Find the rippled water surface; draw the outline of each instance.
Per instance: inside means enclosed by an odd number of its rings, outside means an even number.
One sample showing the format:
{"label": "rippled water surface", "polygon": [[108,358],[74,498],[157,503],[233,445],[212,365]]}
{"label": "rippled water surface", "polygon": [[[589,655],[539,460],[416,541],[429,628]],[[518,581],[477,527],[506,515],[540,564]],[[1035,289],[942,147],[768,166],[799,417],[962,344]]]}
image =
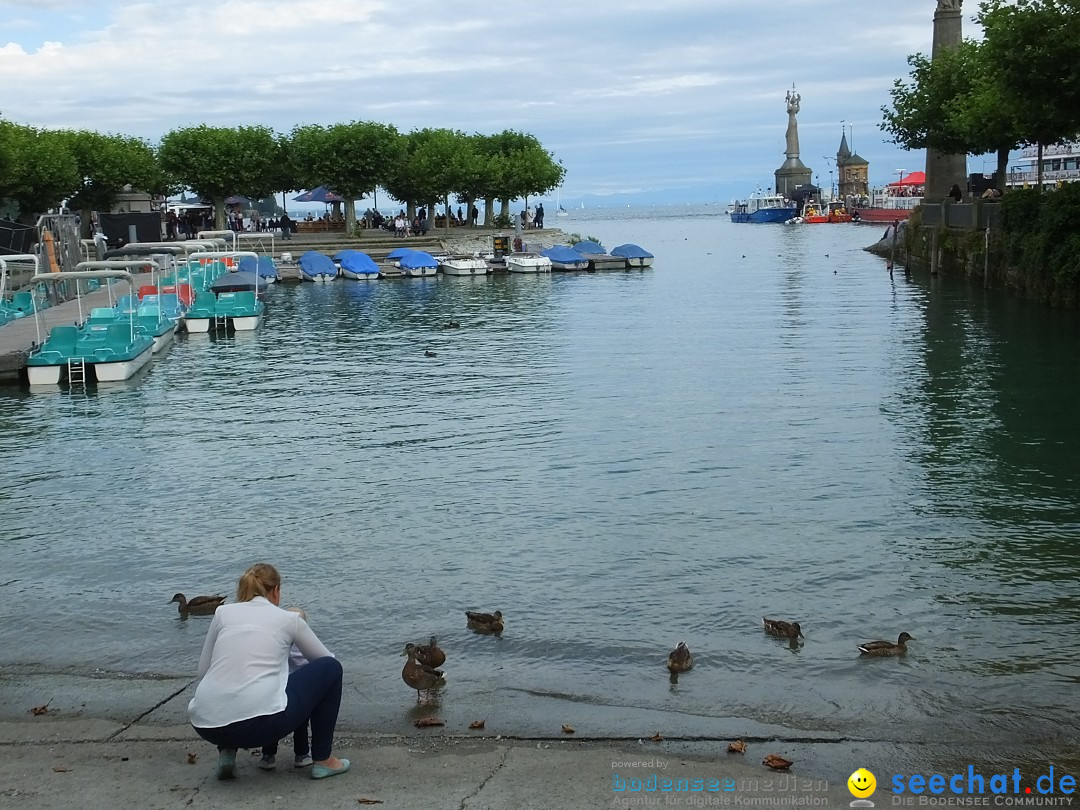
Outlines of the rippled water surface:
{"label": "rippled water surface", "polygon": [[[267,327],[255,335],[183,337],[141,377],[119,387],[42,393],[0,388],[0,662],[14,669],[189,674],[195,667],[207,620],[178,621],[171,594],[230,593],[241,570],[256,560],[272,561],[284,572],[284,601],[304,605],[317,632],[345,663],[349,687],[344,712],[358,726],[403,722],[415,697],[399,680],[403,642],[438,633],[448,653],[445,710],[468,716],[503,706],[502,727],[523,732],[567,716],[595,735],[667,731],[706,736],[760,729],[902,743],[942,743],[959,751],[973,740],[1064,749],[1076,740],[1079,605],[1078,318],[949,280],[890,278],[881,261],[861,250],[880,230],[870,226],[735,226],[713,208],[581,213],[560,225],[611,245],[633,240],[657,254],[654,269],[634,272],[293,285],[272,290]],[[905,660],[860,660],[854,644],[907,631],[917,638]],[[806,642],[795,649],[760,633],[762,614],[802,621]],[[463,609],[498,609],[508,616],[501,639],[466,632]],[[663,657],[682,638],[696,654],[696,669],[672,684]]]}

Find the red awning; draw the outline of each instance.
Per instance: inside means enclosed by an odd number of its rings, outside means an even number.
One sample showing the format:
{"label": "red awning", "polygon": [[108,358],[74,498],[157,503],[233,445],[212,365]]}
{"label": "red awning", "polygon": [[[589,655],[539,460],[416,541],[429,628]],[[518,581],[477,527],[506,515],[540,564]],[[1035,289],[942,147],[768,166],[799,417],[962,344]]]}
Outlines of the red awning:
{"label": "red awning", "polygon": [[925,172],[921,171],[916,171],[904,176],[900,180],[888,184],[889,187],[912,186],[917,186],[926,185]]}

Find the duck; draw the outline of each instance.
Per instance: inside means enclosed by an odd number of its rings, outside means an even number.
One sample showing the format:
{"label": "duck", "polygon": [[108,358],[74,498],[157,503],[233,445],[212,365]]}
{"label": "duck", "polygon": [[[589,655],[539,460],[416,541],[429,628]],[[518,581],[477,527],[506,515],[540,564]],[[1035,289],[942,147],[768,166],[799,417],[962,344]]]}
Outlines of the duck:
{"label": "duck", "polygon": [[906,642],[912,640],[916,639],[906,632],[900,633],[896,643],[880,640],[873,641],[858,645],[857,647],[862,655],[877,656],[896,656],[906,653]]}
{"label": "duck", "polygon": [[467,617],[467,626],[471,629],[482,632],[491,633],[496,633],[501,632],[504,628],[503,615],[500,611],[496,610],[493,614],[467,611],[465,612]]}
{"label": "duck", "polygon": [[432,635],[427,645],[421,645],[416,647],[416,658],[419,663],[436,669],[444,664],[446,659],[446,654],[437,646],[437,637]]}
{"label": "duck", "polygon": [[443,329],[451,329],[460,328],[461,324],[455,320],[450,320],[444,324]]}
{"label": "duck", "polygon": [[183,593],[176,593],[169,603],[178,603],[178,610],[181,617],[186,617],[190,615],[212,615],[225,601],[226,597],[221,595],[211,596],[198,596],[188,600]]}
{"label": "duck", "polygon": [[685,672],[691,669],[693,665],[693,657],[685,642],[681,640],[672,652],[668,655],[667,664],[668,669],[673,673]]}
{"label": "duck", "polygon": [[425,350],[424,356],[429,358],[433,358],[437,356],[437,353],[431,350]]}
{"label": "duck", "polygon": [[417,691],[417,700],[418,704],[421,698],[420,691],[429,691],[445,683],[445,677],[443,672],[427,665],[417,661],[417,653],[418,649],[415,644],[407,643],[402,655],[409,657],[401,672],[402,680],[409,686]]}
{"label": "duck", "polygon": [[776,620],[763,617],[762,620],[765,632],[771,635],[788,638],[793,640],[803,636],[799,622],[789,622],[780,620]]}

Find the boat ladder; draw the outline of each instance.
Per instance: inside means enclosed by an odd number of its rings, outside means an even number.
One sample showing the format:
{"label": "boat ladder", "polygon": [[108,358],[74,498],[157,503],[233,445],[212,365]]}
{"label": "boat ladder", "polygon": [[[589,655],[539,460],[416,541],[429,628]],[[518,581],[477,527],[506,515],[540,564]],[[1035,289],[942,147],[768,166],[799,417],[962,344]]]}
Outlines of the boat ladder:
{"label": "boat ladder", "polygon": [[84,359],[80,357],[73,357],[68,359],[68,384],[74,386],[85,386],[86,378],[86,365]]}
{"label": "boat ladder", "polygon": [[215,330],[226,330],[227,328],[228,316],[224,315],[216,314],[214,316],[214,324]]}

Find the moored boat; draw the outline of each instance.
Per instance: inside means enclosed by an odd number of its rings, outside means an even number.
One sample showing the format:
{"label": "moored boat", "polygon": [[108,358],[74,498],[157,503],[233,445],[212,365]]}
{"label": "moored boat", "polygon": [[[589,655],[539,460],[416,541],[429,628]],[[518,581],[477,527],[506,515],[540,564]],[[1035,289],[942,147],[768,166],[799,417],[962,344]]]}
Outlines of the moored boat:
{"label": "moored boat", "polygon": [[406,277],[420,277],[436,275],[439,265],[438,261],[430,254],[422,251],[410,250],[398,259],[399,266]]}
{"label": "moored boat", "polygon": [[653,264],[654,255],[635,244],[629,243],[617,246],[610,251],[610,255],[625,259],[627,268],[649,267]]}
{"label": "moored boat", "polygon": [[490,271],[490,267],[485,259],[472,256],[446,256],[438,258],[438,268],[445,275],[463,276],[480,275],[487,275]]}
{"label": "moored boat", "polygon": [[583,271],[588,269],[589,263],[586,257],[569,246],[555,246],[541,251],[541,255],[545,256],[551,260],[552,270],[565,271]]}
{"label": "moored boat", "polygon": [[331,259],[339,264],[341,276],[346,279],[362,281],[378,279],[380,272],[378,266],[369,255],[361,251],[353,249],[349,249],[338,252]]}
{"label": "moored boat", "polygon": [[550,258],[534,252],[513,252],[505,256],[505,262],[507,270],[512,273],[533,273],[550,272],[552,268],[552,262]]}
{"label": "moored boat", "polygon": [[315,282],[329,282],[338,276],[338,268],[329,257],[316,251],[305,251],[298,261],[298,273],[301,280]]}
{"label": "moored boat", "polygon": [[852,211],[852,221],[872,223],[891,223],[895,221],[906,221],[914,209],[921,204],[925,181],[925,172],[913,172],[881,189],[875,189],[865,205],[855,204]]}
{"label": "moored boat", "polygon": [[751,195],[747,200],[736,201],[730,214],[730,220],[734,223],[784,223],[797,216],[798,210],[794,203],[781,195],[773,194],[765,194],[760,192]]}

